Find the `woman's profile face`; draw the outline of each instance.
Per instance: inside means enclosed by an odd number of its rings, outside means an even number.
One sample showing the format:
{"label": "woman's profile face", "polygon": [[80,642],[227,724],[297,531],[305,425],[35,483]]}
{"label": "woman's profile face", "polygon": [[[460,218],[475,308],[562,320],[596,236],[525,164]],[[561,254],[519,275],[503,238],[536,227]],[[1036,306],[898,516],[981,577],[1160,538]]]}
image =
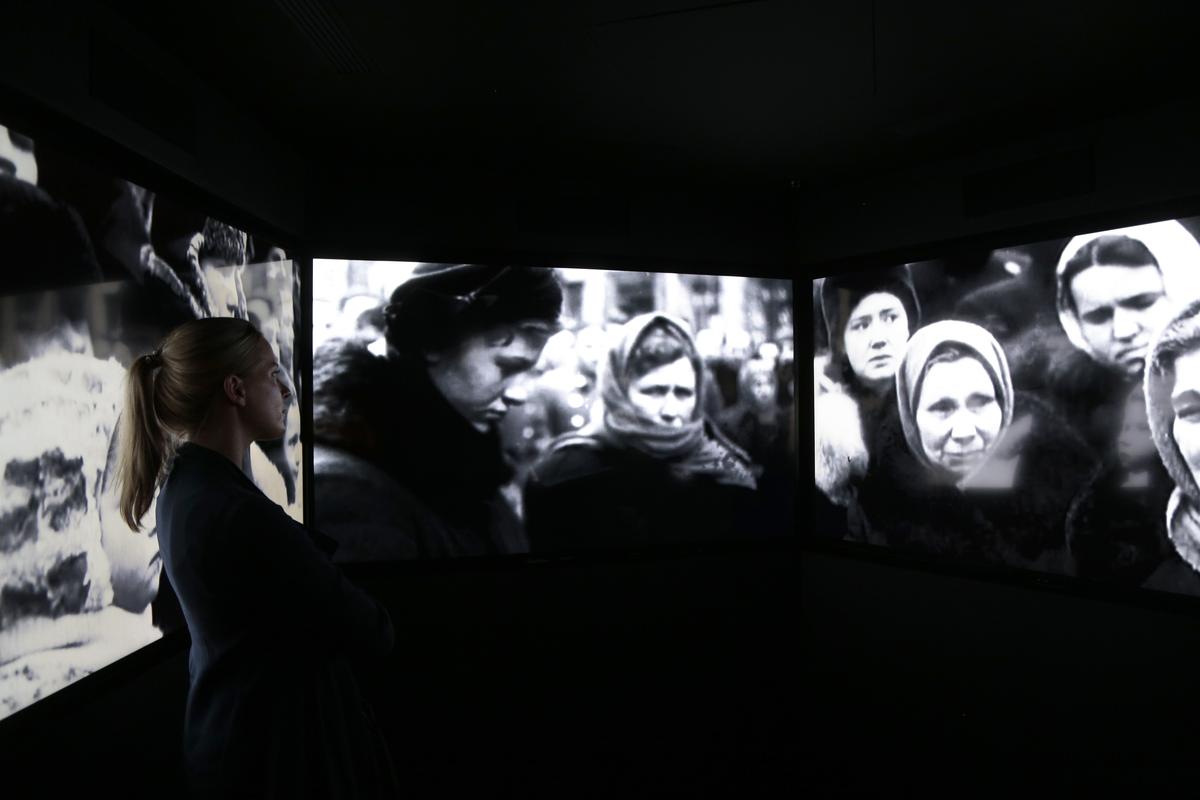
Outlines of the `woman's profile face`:
{"label": "woman's profile face", "polygon": [[1177,445],[1194,478],[1200,481],[1200,348],[1179,356],[1175,363],[1175,381],[1171,396],[1172,409],[1175,415],[1172,430]]}
{"label": "woman's profile face", "polygon": [[930,461],[958,476],[966,476],[983,462],[999,434],[1003,415],[992,381],[983,365],[974,357],[965,357],[949,362],[934,363],[927,371],[916,407],[916,422],[924,452]]}
{"label": "woman's profile face", "polygon": [[291,392],[288,379],[281,367],[269,343],[261,338],[258,345],[258,357],[253,367],[244,376],[247,398],[247,410],[255,441],[278,439],[284,435]]}
{"label": "woman's profile face", "polygon": [[534,368],[550,336],[555,332],[551,326],[540,320],[528,320],[520,323],[495,325],[481,333],[474,334],[442,352],[427,355],[428,371],[431,381],[448,403],[478,431],[485,432],[504,417],[510,409],[525,402],[527,395],[526,375]]}
{"label": "woman's profile face", "polygon": [[631,381],[628,393],[629,402],[648,418],[661,425],[668,427],[681,427],[692,419],[696,406],[696,393],[697,377],[695,368],[689,359],[682,356],[671,363],[655,368]]}

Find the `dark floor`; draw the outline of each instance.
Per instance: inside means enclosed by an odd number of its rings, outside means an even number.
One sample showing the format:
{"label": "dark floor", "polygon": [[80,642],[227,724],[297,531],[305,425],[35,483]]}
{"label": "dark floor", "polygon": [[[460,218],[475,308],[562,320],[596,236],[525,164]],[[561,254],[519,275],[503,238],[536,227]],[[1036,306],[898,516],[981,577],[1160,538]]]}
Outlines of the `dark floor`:
{"label": "dark floor", "polygon": [[[411,576],[374,575],[366,583],[392,609],[400,638],[394,659],[362,680],[388,736],[408,797],[548,795],[561,797],[696,796],[773,796],[800,781],[799,662],[796,658],[795,568],[777,556],[759,563],[757,575],[744,556],[562,568],[534,573],[506,570]],[[176,797],[182,790],[178,747],[186,680],[186,658],[179,648],[127,677],[44,716],[20,741],[4,738],[2,785],[52,791],[54,797],[115,790],[119,796]]]}

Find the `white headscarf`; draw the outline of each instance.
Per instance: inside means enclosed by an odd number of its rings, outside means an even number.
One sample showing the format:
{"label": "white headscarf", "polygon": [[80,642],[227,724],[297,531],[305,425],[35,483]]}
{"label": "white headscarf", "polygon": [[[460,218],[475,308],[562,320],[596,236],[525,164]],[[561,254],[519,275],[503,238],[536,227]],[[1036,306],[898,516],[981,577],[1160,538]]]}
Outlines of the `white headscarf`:
{"label": "white headscarf", "polygon": [[1200,297],[1200,242],[1175,219],[1079,235],[1072,238],[1065,247],[1056,267],[1056,304],[1060,322],[1068,338],[1075,347],[1091,355],[1093,351],[1083,335],[1079,321],[1074,310],[1069,288],[1064,285],[1063,276],[1067,265],[1084,246],[1102,236],[1124,236],[1138,241],[1146,246],[1158,263],[1163,279],[1166,296],[1174,312]]}

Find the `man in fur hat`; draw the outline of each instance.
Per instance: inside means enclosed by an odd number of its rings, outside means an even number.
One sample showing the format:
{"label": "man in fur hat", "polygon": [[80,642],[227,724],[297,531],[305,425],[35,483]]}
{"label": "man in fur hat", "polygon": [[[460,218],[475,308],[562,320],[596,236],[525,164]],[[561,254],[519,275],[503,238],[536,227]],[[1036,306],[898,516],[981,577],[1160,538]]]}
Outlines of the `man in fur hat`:
{"label": "man in fur hat", "polygon": [[423,264],[394,291],[385,310],[386,356],[376,356],[360,341],[330,340],[314,354],[314,418],[317,527],[341,542],[336,557],[344,561],[493,555],[528,551],[528,544],[519,519],[500,491],[514,476],[503,455],[497,425],[509,409],[525,401],[522,376],[535,366],[548,338],[558,330],[563,291],[555,271],[548,269],[474,265]]}

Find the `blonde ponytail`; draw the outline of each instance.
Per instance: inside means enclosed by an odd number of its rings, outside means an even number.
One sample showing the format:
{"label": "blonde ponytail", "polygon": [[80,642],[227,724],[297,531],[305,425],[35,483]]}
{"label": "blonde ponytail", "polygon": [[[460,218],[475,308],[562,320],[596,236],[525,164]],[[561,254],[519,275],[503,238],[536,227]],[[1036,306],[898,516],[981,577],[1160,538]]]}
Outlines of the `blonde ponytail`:
{"label": "blonde ponytail", "polygon": [[154,352],[136,358],[127,371],[123,414],[119,424],[119,452],[117,472],[121,516],[134,531],[139,529],[178,442],[196,430],[204,420],[212,400],[228,374],[244,374],[252,368],[262,336],[250,322],[232,318],[207,318],[186,323],[172,330]]}
{"label": "blonde ponytail", "polygon": [[119,440],[118,485],[120,489],[120,514],[133,531],[140,529],[140,521],[149,508],[170,446],[169,437],[159,421],[154,405],[154,389],[155,373],[162,365],[162,353],[156,353],[136,358],[127,373],[123,413],[119,427]]}

